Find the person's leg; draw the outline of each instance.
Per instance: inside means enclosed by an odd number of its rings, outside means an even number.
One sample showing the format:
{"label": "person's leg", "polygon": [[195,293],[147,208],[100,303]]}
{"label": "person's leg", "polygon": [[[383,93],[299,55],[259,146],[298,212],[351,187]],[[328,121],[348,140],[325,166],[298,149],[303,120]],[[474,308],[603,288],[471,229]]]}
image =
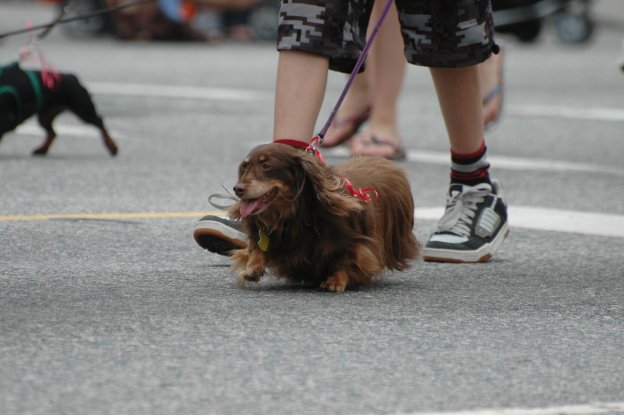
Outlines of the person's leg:
{"label": "person's leg", "polygon": [[[386,139],[398,139],[397,116],[397,108],[407,64],[404,54],[403,40],[400,29],[396,7],[394,5],[390,10],[378,33],[377,41],[371,46],[370,55],[370,65],[371,91],[373,95],[373,111],[370,117],[368,129],[370,133]],[[374,8],[375,22],[381,13],[384,1],[377,0]]]}
{"label": "person's leg", "polygon": [[452,151],[463,154],[471,153],[477,150],[482,144],[484,140],[482,114],[480,79],[478,66],[469,66],[462,68],[431,68],[431,73],[449,138]]}
{"label": "person's leg", "polygon": [[[398,130],[397,109],[407,64],[404,53],[403,40],[401,33],[396,6],[393,5],[379,30],[376,41],[371,45],[367,62],[367,69],[370,93],[372,98],[372,109],[366,130],[352,139],[351,149],[353,155],[379,156],[393,158],[401,147]],[[383,9],[384,1],[377,0],[374,5],[369,30],[376,23]]]}
{"label": "person's leg", "polygon": [[370,17],[370,10],[373,0],[357,0],[325,2],[311,2],[307,0],[283,0],[280,6],[277,49],[280,53],[278,67],[275,108],[274,139],[294,139],[309,141],[312,137],[325,92],[326,83],[329,69],[345,73],[350,73],[358,60],[360,48],[364,45],[366,30]]}
{"label": "person's leg", "polygon": [[276,88],[273,139],[292,139],[309,142],[312,137],[325,92],[328,73],[328,58],[304,52],[284,50],[279,52]]}
{"label": "person's leg", "polygon": [[[396,6],[393,4],[378,32],[376,38],[369,51],[365,71],[357,76],[348,93],[342,106],[338,111],[337,120],[327,133],[324,143],[325,147],[330,147],[346,141],[354,135],[359,127],[364,121],[369,120],[367,131],[371,134],[387,140],[391,143],[398,143],[397,118],[397,111],[398,99],[403,82],[407,62],[403,52],[403,43]],[[385,4],[384,0],[375,0],[373,7],[368,28],[369,36],[380,17]],[[374,151],[374,155],[386,156],[389,150],[383,149]],[[361,144],[356,148],[362,148]]]}
{"label": "person's leg", "polygon": [[425,261],[454,262],[483,262],[489,260],[508,234],[507,209],[503,198],[502,189],[498,182],[490,180],[486,146],[483,134],[483,111],[481,103],[481,95],[479,68],[475,65],[462,68],[432,68],[431,72],[447,131],[451,149],[451,177],[445,213],[438,223],[437,228],[427,243],[423,251]]}

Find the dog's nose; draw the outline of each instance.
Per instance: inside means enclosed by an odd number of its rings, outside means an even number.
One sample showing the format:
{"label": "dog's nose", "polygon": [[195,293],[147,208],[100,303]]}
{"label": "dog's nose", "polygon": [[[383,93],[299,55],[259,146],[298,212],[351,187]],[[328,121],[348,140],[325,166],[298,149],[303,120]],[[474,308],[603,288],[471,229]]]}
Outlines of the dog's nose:
{"label": "dog's nose", "polygon": [[245,191],[245,188],[243,184],[239,183],[237,183],[233,188],[233,189],[235,193],[239,198],[243,196]]}

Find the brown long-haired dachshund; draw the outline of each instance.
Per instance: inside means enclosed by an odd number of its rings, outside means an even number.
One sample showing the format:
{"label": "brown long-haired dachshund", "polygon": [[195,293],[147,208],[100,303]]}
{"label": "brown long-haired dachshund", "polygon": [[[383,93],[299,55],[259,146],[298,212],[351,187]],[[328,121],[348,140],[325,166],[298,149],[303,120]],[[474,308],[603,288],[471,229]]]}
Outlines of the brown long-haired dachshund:
{"label": "brown long-haired dachshund", "polygon": [[342,292],[351,284],[368,284],[385,269],[402,270],[409,266],[409,260],[415,259],[420,253],[420,245],[412,232],[414,221],[414,205],[409,184],[404,171],[392,162],[381,158],[355,158],[331,168],[327,167],[312,154],[283,144],[272,143],[259,146],[253,149],[240,165],[238,182],[233,188],[239,200],[228,212],[231,217],[241,219],[243,229],[250,239],[247,248],[235,251],[233,269],[240,270],[237,282],[241,288],[247,280],[257,282],[268,268],[274,275],[291,281],[313,285],[329,291]]}

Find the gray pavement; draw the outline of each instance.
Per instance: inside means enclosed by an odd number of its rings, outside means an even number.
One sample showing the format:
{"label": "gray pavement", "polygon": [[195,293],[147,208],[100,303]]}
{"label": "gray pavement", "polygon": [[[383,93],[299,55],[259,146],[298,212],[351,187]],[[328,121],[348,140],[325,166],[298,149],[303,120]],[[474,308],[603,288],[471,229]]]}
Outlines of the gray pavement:
{"label": "gray pavement", "polygon": [[[580,47],[562,47],[549,27],[537,44],[523,45],[507,37],[506,112],[501,126],[487,135],[494,175],[503,182],[511,210],[512,234],[492,262],[478,265],[448,265],[417,262],[406,272],[388,274],[381,283],[338,295],[288,285],[271,277],[244,289],[236,289],[227,258],[212,255],[198,248],[190,237],[199,212],[212,211],[207,195],[234,184],[237,164],[253,145],[270,140],[276,55],[273,44],[122,43],[110,38],[75,40],[55,30],[42,48],[56,68],[77,73],[85,81],[121,148],[118,158],[109,158],[94,131],[67,114],[58,119],[59,137],[47,158],[29,156],[44,136],[32,121],[0,142],[0,414],[339,414],[500,413],[505,408],[533,414],[624,413],[624,74],[616,67],[624,34],[624,8],[619,0],[596,1],[597,34],[591,44]],[[442,209],[448,177],[447,144],[429,74],[421,68],[410,68],[401,100],[401,133],[410,153],[405,166],[417,206],[417,236],[424,241],[436,224],[432,209]],[[0,30],[12,29],[28,16],[36,23],[52,17],[51,9],[36,3],[8,2],[0,5]],[[343,76],[331,75],[320,125],[324,120],[344,84]],[[0,62],[12,60],[27,38],[20,36],[0,42]],[[345,159],[345,150],[324,152],[330,164]],[[568,225],[560,230],[556,225],[567,217]]]}

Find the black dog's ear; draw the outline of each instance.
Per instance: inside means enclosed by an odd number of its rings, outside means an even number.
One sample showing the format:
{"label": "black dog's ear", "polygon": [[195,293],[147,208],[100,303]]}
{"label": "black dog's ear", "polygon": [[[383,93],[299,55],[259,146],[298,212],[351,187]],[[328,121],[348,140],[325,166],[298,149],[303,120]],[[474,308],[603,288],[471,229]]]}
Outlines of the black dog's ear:
{"label": "black dog's ear", "polygon": [[333,174],[328,168],[312,155],[306,153],[302,153],[294,158],[295,163],[294,168],[296,190],[310,207],[319,206],[338,216],[348,216],[355,210],[361,211],[362,207],[355,198],[346,195],[344,191],[341,179]]}

